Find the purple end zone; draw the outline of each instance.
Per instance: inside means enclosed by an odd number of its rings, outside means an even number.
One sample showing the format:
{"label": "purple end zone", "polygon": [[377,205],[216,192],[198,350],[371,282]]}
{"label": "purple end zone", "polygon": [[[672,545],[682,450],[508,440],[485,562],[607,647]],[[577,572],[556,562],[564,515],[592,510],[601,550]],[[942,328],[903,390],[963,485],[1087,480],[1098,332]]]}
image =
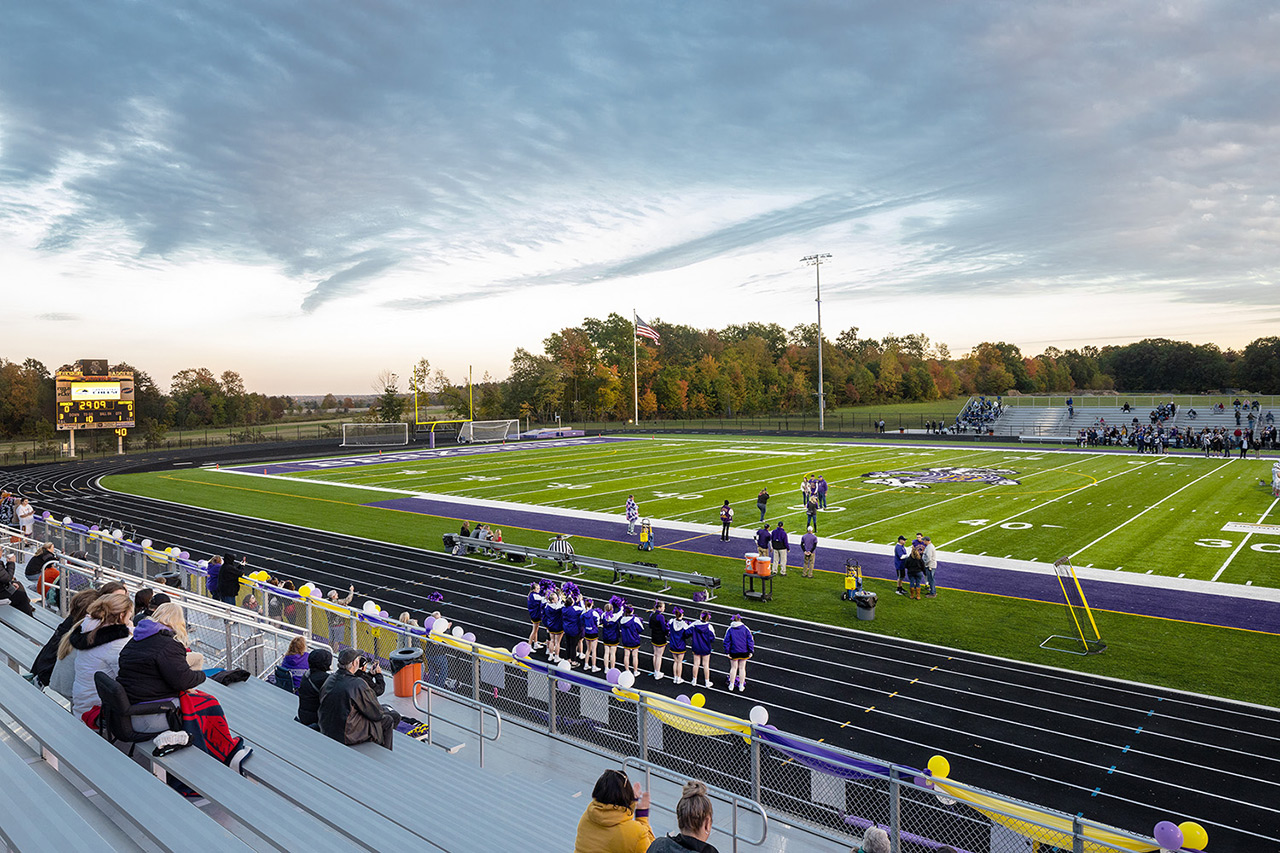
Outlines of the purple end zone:
{"label": "purple end zone", "polygon": [[637,439],[615,437],[569,437],[525,443],[515,442],[487,445],[460,445],[448,448],[371,452],[351,456],[239,466],[225,469],[236,472],[274,474],[309,472],[403,462],[423,462],[437,459],[563,447],[576,447],[607,443],[633,441]]}
{"label": "purple end zone", "polygon": [[[1090,606],[1095,609],[1280,634],[1280,602],[1276,602],[1114,582],[1081,579]],[[575,535],[616,542],[636,542],[626,534],[626,523],[577,518],[552,511],[526,510],[485,506],[466,508],[459,503],[407,496],[366,505],[468,521]],[[948,561],[941,562],[936,575],[940,588],[991,594],[1058,604],[1064,603],[1057,576]],[[701,534],[684,531],[663,531],[660,520],[654,520],[655,543],[681,542],[674,550],[738,559],[747,551],[755,551],[754,539],[738,536],[725,543],[718,539],[718,528]],[[816,569],[843,574],[846,559],[853,556],[862,566],[866,577],[889,580],[895,577],[891,555],[864,553],[851,544],[847,546],[824,546],[818,549]],[[793,545],[789,564],[794,567],[800,551]]]}

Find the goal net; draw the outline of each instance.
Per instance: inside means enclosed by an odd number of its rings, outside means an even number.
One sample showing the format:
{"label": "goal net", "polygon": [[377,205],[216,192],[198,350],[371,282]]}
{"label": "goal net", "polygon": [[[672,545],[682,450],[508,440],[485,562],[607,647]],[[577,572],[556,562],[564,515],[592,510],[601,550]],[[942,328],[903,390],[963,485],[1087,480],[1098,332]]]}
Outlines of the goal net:
{"label": "goal net", "polygon": [[517,418],[512,420],[474,421],[463,424],[459,430],[458,443],[472,443],[502,441],[510,439],[518,439],[520,432],[520,422]]}
{"label": "goal net", "polygon": [[343,423],[342,428],[342,446],[387,446],[408,445],[408,423]]}

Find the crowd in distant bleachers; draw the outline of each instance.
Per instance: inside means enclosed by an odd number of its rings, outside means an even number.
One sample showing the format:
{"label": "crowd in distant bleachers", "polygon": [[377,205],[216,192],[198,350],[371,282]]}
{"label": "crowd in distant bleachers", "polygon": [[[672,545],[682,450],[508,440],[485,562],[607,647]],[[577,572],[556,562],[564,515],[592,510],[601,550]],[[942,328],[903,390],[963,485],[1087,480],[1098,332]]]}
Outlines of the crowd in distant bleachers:
{"label": "crowd in distant bleachers", "polygon": [[982,432],[990,429],[1003,410],[1002,397],[997,397],[993,400],[983,396],[970,400],[960,414],[956,417],[955,428],[957,432],[964,432],[968,430],[974,430]]}
{"label": "crowd in distant bleachers", "polygon": [[1135,417],[1129,425],[1106,425],[1104,418],[1089,427],[1078,430],[1076,440],[1079,447],[1111,446],[1135,448],[1138,452],[1160,454],[1172,449],[1194,448],[1225,455],[1237,449],[1252,450],[1278,448],[1275,424],[1264,425],[1258,430],[1251,428],[1238,428],[1233,431],[1226,427],[1206,428],[1197,431],[1190,427],[1166,427],[1162,425],[1141,425]]}

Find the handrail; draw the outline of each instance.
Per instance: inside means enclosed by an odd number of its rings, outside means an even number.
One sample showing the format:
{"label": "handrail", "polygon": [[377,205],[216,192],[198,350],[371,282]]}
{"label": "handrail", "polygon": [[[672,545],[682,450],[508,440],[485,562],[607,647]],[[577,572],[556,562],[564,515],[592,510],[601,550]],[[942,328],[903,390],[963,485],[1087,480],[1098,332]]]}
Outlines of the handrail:
{"label": "handrail", "polygon": [[[445,698],[479,711],[479,724],[475,729],[450,721],[451,724],[479,737],[479,767],[484,768],[484,740],[497,741],[501,736],[502,717],[496,708],[474,699],[438,690],[428,682],[419,680],[415,684],[412,700],[415,709],[426,714],[428,727],[427,744],[433,744],[433,732],[432,721],[435,716],[432,707],[432,696],[438,694]],[[486,712],[492,714],[495,720],[495,727],[493,737],[487,737],[484,731],[484,719]],[[427,693],[427,706],[424,710],[419,703],[418,697],[420,692]]]}
{"label": "handrail", "polygon": [[[769,821],[767,812],[760,802],[725,789],[710,785],[706,785],[708,792],[717,798],[732,803],[732,831],[718,830],[730,836],[735,853],[737,852],[739,840],[751,846],[761,846],[767,838]],[[623,768],[632,767],[645,771],[645,790],[650,788],[650,777],[655,774],[672,782],[678,782],[684,778],[674,773],[661,765],[632,756],[623,757]],[[752,811],[760,815],[762,822],[762,830],[759,840],[742,839],[738,831],[738,812],[740,805],[750,806]],[[655,807],[674,814],[676,808],[660,804]],[[651,809],[655,805],[651,801]]]}

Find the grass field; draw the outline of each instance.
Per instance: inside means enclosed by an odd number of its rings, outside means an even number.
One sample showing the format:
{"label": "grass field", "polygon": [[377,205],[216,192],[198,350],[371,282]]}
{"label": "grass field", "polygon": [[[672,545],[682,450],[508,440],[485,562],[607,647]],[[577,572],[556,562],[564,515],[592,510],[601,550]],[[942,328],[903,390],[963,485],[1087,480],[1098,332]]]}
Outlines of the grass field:
{"label": "grass field", "polygon": [[[801,442],[681,439],[576,448],[550,448],[330,470],[321,475],[247,478],[208,469],[108,477],[103,484],[121,491],[435,550],[443,533],[456,531],[456,520],[364,506],[387,496],[368,488],[445,492],[549,506],[619,511],[629,488],[649,515],[712,523],[723,493],[740,509],[739,521],[754,521],[757,485],[768,482],[775,506],[795,506],[797,472],[820,470],[836,483],[829,505],[845,508],[821,517],[827,533],[886,542],[895,531],[931,530],[937,541],[978,554],[981,542],[1020,542],[1014,556],[1045,556],[1053,542],[1079,548],[1100,538],[1111,548],[1156,553],[1181,541],[1182,556],[1161,564],[1166,572],[1191,575],[1183,563],[1211,550],[1215,558],[1200,563],[1195,576],[1210,576],[1235,553],[1223,577],[1242,580],[1246,565],[1257,583],[1277,554],[1245,548],[1200,548],[1188,536],[1220,537],[1240,545],[1244,535],[1218,532],[1226,515],[1257,522],[1274,500],[1247,481],[1264,463],[1179,458],[1030,453],[1013,460],[1004,450],[939,450],[926,457],[902,455],[922,451]],[[820,575],[813,583],[788,583],[786,595],[762,606],[745,601],[741,606],[974,651],[1279,706],[1280,688],[1272,669],[1279,640],[1272,635],[1106,612],[1097,614],[1108,653],[1083,659],[1038,649],[1039,640],[1066,627],[1062,606],[955,590],[928,603],[928,610],[882,607],[875,622],[854,622],[850,606],[839,600],[840,578]],[[1018,470],[1023,486],[946,483],[923,491],[862,484],[861,474],[895,465],[904,468],[995,465]],[[739,561],[659,548],[662,566],[720,575],[731,590],[741,576]],[[633,544],[579,539],[577,550],[607,559],[634,560]],[[542,545],[546,532],[505,527],[505,541]],[[1025,512],[1016,520],[1063,527],[1001,528],[1001,520]],[[868,587],[893,600],[891,584],[872,580]],[[1172,503],[1176,509],[1148,528],[1146,519]],[[1117,495],[1108,508],[1098,493]],[[633,587],[650,591],[654,586],[639,580]],[[789,510],[786,518],[802,521],[800,512]]]}
{"label": "grass field", "polygon": [[[662,438],[566,448],[532,448],[511,452],[340,468],[286,475],[294,478],[414,492],[439,493],[561,508],[621,512],[628,494],[634,494],[644,516],[716,525],[722,500],[731,500],[739,527],[756,521],[756,493],[765,485],[771,493],[769,518],[797,531],[805,522],[798,482],[804,473],[822,473],[831,484],[827,511],[819,514],[819,535],[859,542],[891,543],[900,534],[929,533],[940,550],[1048,562],[1069,554],[1076,566],[1280,587],[1280,537],[1223,531],[1228,522],[1262,522],[1280,517],[1269,487],[1270,461],[1174,456],[1011,450],[969,446],[944,449],[883,447],[805,440]],[[926,488],[891,485],[871,473],[923,472],[942,468],[966,470],[948,477],[977,478],[976,469],[996,472],[1017,484],[990,485],[981,481],[928,483]]]}

